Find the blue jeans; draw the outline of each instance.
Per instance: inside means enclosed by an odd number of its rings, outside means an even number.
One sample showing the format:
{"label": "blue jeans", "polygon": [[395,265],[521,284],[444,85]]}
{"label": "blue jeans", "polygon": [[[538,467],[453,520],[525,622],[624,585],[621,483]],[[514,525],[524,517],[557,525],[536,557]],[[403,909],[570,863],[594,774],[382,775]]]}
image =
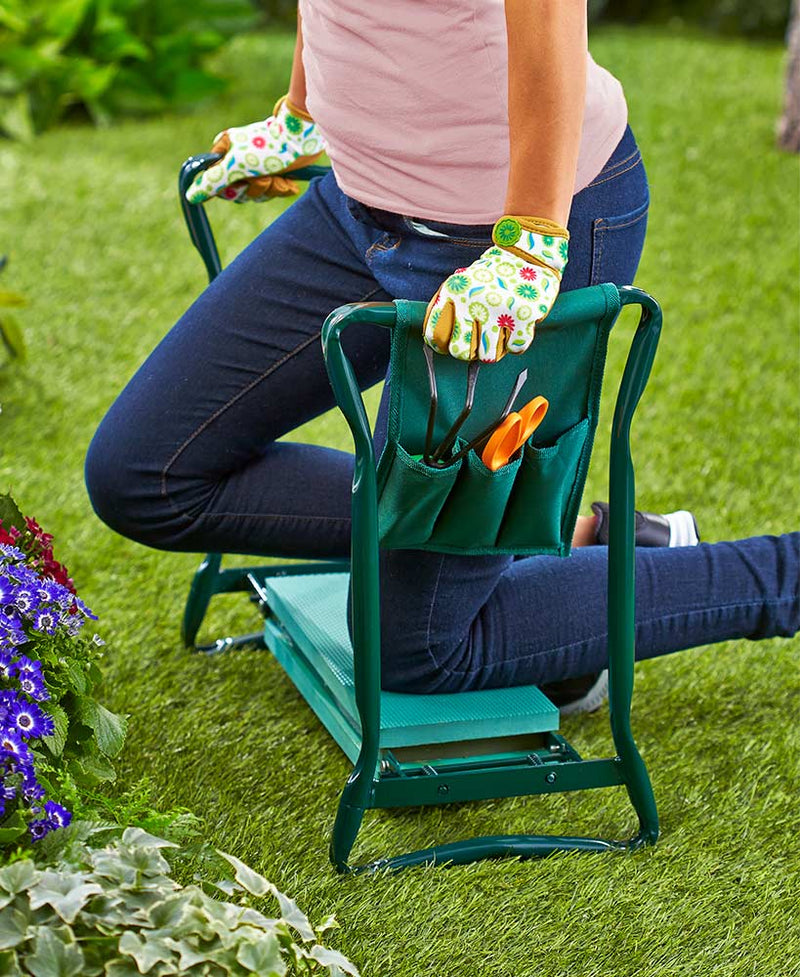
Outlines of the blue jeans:
{"label": "blue jeans", "polygon": [[[100,519],[125,536],[157,548],[295,557],[340,557],[349,553],[351,454],[279,439],[335,405],[320,350],[320,325],[332,307],[352,301],[428,300],[448,273],[475,260],[489,244],[491,227],[423,223],[443,236],[430,236],[404,216],[371,209],[345,196],[331,174],[317,181],[222,272],[158,345],[110,408],[89,449],[85,470],[90,497]],[[577,549],[570,558],[465,557],[407,551],[382,553],[383,682],[386,689],[440,691],[550,681],[598,670],[605,662],[605,547]],[[799,535],[668,550],[644,549],[637,552],[637,631],[640,658],[725,639],[793,634],[798,628]],[[570,258],[562,285],[565,291],[601,281],[632,282],[644,241],[648,203],[647,181],[630,129],[596,181],[574,198],[570,222]],[[388,336],[382,328],[354,326],[345,335],[345,347],[363,389],[383,379],[388,365]],[[379,413],[378,431],[384,427],[385,399]]]}

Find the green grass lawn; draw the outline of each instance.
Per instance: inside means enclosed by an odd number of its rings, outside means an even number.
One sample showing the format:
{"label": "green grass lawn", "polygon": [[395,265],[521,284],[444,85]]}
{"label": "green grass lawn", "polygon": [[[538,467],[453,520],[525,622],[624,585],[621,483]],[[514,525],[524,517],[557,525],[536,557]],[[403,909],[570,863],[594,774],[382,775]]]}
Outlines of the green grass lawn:
{"label": "green grass lawn", "polygon": [[[448,870],[414,870],[392,877],[339,879],[327,862],[328,835],[347,764],[268,654],[250,652],[214,658],[192,657],[179,645],[179,620],[196,557],[154,552],[119,538],[95,519],[84,491],[81,464],[92,433],[115,394],[204,284],[203,270],[181,224],[174,193],[178,164],[224,126],[263,118],[285,86],[292,45],[286,36],[240,40],[222,63],[238,80],[231,95],[189,116],[125,124],[102,132],[76,127],[49,133],[28,147],[0,143],[2,250],[12,257],[3,285],[26,292],[33,302],[23,316],[30,362],[0,372],[2,443],[0,482],[58,538],[57,556],[68,564],[107,641],[106,703],[133,716],[120,768],[122,788],[148,773],[164,806],[186,805],[204,818],[212,841],[263,871],[318,919],[334,911],[343,926],[335,942],[370,977],[597,977],[782,976],[800,973],[798,642],[730,643],[638,666],[633,720],[660,805],[664,835],[656,848],[630,857],[570,855],[539,862],[495,862]],[[647,508],[692,507],[707,540],[796,528],[799,505],[798,414],[798,162],[774,151],[774,123],[781,102],[781,50],[638,30],[598,32],[593,53],[625,82],[635,129],[648,164],[653,196],[649,239],[638,282],[663,302],[665,325],[661,347],[633,435],[640,503]],[[368,815],[361,854],[384,853],[467,835],[538,830],[597,831],[620,837],[633,826],[625,798],[615,792]],[[282,206],[228,208],[212,205],[230,257]],[[568,723],[566,733],[589,755],[610,750],[606,710]],[[220,598],[209,627],[221,634],[251,628],[254,614],[244,598]],[[304,428],[306,438],[347,447],[345,426],[332,414]],[[609,379],[616,377],[634,321],[625,317],[612,344]],[[606,497],[602,431],[586,499]]]}

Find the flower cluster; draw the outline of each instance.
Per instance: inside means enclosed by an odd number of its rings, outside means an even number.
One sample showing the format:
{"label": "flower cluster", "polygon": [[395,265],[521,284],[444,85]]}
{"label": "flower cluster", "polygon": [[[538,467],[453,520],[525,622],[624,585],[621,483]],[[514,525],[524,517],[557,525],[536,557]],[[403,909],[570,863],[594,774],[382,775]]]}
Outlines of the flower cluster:
{"label": "flower cluster", "polygon": [[[10,543],[0,543],[0,822],[6,814],[9,802],[16,801],[15,808],[24,807],[29,811],[28,829],[32,838],[37,840],[53,830],[69,823],[71,815],[65,808],[51,800],[44,800],[46,791],[37,777],[31,743],[56,732],[53,719],[40,704],[50,699],[41,663],[23,653],[24,646],[38,637],[55,635],[59,631],[69,636],[75,636],[84,625],[85,619],[94,617],[68,584],[46,577],[46,564],[62,568],[52,558],[51,539],[33,523],[32,535],[45,542],[36,552],[28,553]],[[44,550],[50,554],[45,560],[42,555]]]}
{"label": "flower cluster", "polygon": [[71,593],[75,593],[74,585],[65,567],[54,558],[52,546],[53,536],[44,531],[35,520],[29,517],[24,517],[25,530],[21,530],[12,524],[6,529],[0,520],[0,545],[9,545],[23,552],[28,565],[45,577],[54,580],[66,587]]}

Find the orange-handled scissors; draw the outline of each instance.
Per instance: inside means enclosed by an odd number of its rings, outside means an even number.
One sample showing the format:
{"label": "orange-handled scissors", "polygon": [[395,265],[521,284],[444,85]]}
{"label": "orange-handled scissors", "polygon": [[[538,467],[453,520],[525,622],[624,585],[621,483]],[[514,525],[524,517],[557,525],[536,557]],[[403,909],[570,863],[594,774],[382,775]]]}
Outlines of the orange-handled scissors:
{"label": "orange-handled scissors", "polygon": [[482,451],[481,460],[487,468],[494,472],[508,464],[513,456],[528,440],[544,419],[550,404],[544,396],[537,396],[517,411],[512,411],[498,424]]}

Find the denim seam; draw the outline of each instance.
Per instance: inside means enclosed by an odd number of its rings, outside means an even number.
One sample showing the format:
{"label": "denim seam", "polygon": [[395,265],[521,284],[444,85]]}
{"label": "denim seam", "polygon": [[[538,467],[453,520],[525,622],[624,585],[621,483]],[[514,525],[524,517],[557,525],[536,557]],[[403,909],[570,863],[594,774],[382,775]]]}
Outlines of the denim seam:
{"label": "denim seam", "polygon": [[594,187],[604,183],[613,181],[631,170],[642,164],[642,159],[640,155],[639,158],[634,163],[622,170],[613,173],[602,180],[598,179],[593,183],[588,186]]}
{"label": "denim seam", "polygon": [[[186,448],[208,427],[235,403],[252,390],[276,370],[314,342],[320,339],[321,329],[286,354],[276,363],[232,397],[228,402],[219,408],[208,418],[184,441],[167,462],[161,473],[161,495],[171,507],[175,514],[186,519],[192,524],[198,517],[191,516],[171,499],[167,486],[167,478],[171,468]],[[382,286],[378,285],[355,302],[362,302],[366,301],[378,292],[382,290]]]}
{"label": "denim seam", "polygon": [[[466,676],[503,666],[511,665],[527,659],[540,658],[555,651],[561,652],[568,651],[607,635],[606,631],[569,643],[555,646],[534,654],[530,654],[495,662],[483,663],[480,667],[468,670],[461,670],[452,668],[440,663],[432,656],[436,667],[451,675]],[[771,600],[757,600],[717,605],[712,610],[725,610],[735,608],[744,608],[756,606],[773,606],[792,603],[798,599],[798,593],[793,596]],[[675,613],[667,616],[659,615],[635,622],[636,629],[656,622],[667,622],[684,617],[707,613],[709,609],[705,608]]]}
{"label": "denim seam", "polygon": [[599,230],[609,231],[613,231],[626,228],[634,225],[646,217],[648,210],[646,206],[642,212],[632,219],[624,223],[611,223],[612,218],[598,218],[595,225]]}
{"label": "denim seam", "polygon": [[300,519],[312,521],[317,521],[340,522],[346,523],[351,521],[350,517],[342,517],[318,515],[279,513],[274,514],[266,513],[214,512],[212,513],[203,513],[196,518],[206,520],[235,516],[238,517],[243,515],[250,519],[261,519],[261,518],[274,520],[289,519]]}
{"label": "denim seam", "polygon": [[441,554],[440,564],[437,574],[435,583],[432,589],[432,593],[426,631],[426,650],[431,661],[435,667],[439,667],[435,656],[431,647],[431,630],[435,604],[445,560],[445,554]]}
{"label": "denim seam", "polygon": [[600,177],[609,177],[615,175],[617,170],[634,158],[641,155],[640,151],[638,148],[629,155],[623,159],[617,161],[613,164],[602,169],[597,176],[585,189],[607,181],[604,179]]}

